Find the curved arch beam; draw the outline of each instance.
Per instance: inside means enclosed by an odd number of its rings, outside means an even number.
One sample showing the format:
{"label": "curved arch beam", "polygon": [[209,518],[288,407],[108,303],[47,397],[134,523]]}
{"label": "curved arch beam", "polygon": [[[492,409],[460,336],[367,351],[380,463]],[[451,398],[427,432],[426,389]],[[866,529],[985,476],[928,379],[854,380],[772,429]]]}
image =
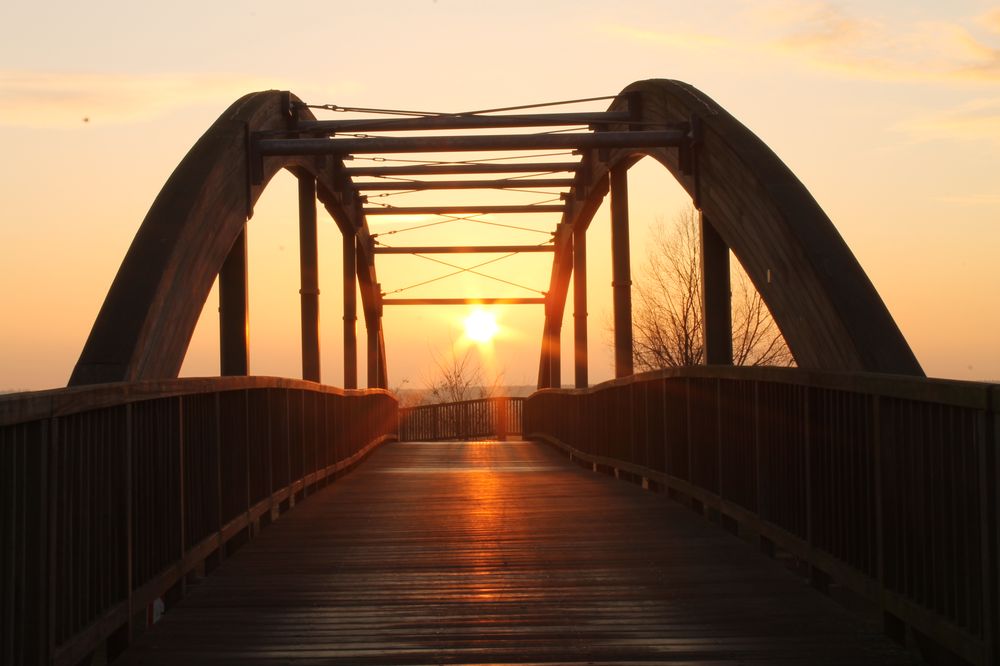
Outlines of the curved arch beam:
{"label": "curved arch beam", "polygon": [[[265,157],[259,184],[251,184],[248,138],[251,132],[287,129],[292,117],[291,104],[299,100],[278,90],[248,94],[235,102],[194,145],[165,184],[142,223],[110,289],[70,379],[69,386],[108,382],[176,378],[198,319],[219,270],[270,179],[282,168],[316,176],[319,198],[344,232],[366,235],[363,219],[352,192],[341,195],[340,162],[332,159]],[[362,283],[374,286],[374,264],[370,262],[358,272]],[[367,315],[375,313],[377,302],[364,303]],[[300,119],[314,119],[308,109],[298,109]]]}
{"label": "curved arch beam", "polygon": [[[588,225],[607,192],[609,167],[622,163],[629,165],[647,154],[665,166],[692,197],[739,260],[769,308],[800,367],[836,371],[864,371],[924,376],[922,369],[868,277],[826,214],[799,180],[759,138],[716,103],[691,85],[676,81],[655,79],[636,82],[624,89],[608,109],[612,111],[628,110],[630,97],[638,102],[643,129],[663,129],[665,125],[689,122],[693,116],[701,120],[702,134],[693,173],[683,173],[676,149],[613,150],[603,162],[593,153],[586,156],[561,224],[571,228]],[[558,313],[559,320],[545,323],[559,329],[569,278],[559,280],[553,269],[552,315]],[[556,265],[567,262],[565,246],[557,249]],[[627,131],[628,125],[611,125],[610,130]],[[543,349],[542,367],[548,362]]]}

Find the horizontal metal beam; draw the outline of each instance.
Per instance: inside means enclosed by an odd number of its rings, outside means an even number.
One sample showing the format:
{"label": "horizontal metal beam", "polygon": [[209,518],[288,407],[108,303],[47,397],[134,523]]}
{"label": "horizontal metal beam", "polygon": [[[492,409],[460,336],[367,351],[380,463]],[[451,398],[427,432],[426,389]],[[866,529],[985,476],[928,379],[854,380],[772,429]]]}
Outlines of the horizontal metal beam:
{"label": "horizontal metal beam", "polygon": [[496,304],[513,305],[544,305],[546,301],[544,297],[538,298],[409,298],[383,298],[381,302],[385,305],[492,305]]}
{"label": "horizontal metal beam", "polygon": [[579,113],[528,114],[508,115],[449,115],[399,118],[368,118],[352,120],[323,120],[299,121],[296,129],[309,131],[340,132],[359,132],[405,130],[450,130],[486,128],[531,127],[589,125],[618,122],[627,122],[632,119],[629,112],[585,112]]}
{"label": "horizontal metal beam", "polygon": [[467,253],[522,253],[553,252],[555,246],[550,244],[543,245],[507,245],[453,246],[427,246],[393,247],[375,246],[373,254],[434,254]]}
{"label": "horizontal metal beam", "polygon": [[558,134],[522,134],[455,136],[380,137],[357,139],[260,139],[257,144],[260,155],[327,155],[469,151],[488,151],[611,148],[650,148],[682,145],[687,139],[687,132],[679,130],[645,131],[589,132]]}
{"label": "horizontal metal beam", "polygon": [[510,189],[570,187],[574,184],[574,180],[570,178],[543,178],[539,179],[510,179],[488,180],[451,180],[410,182],[400,181],[367,181],[354,183],[354,188],[360,191],[380,190],[417,190],[476,189]]}
{"label": "horizontal metal beam", "polygon": [[396,215],[429,214],[451,215],[458,214],[513,213],[562,213],[566,207],[561,205],[457,205],[452,206],[400,207],[371,207],[362,209],[365,215]]}
{"label": "horizontal metal beam", "polygon": [[349,176],[396,176],[419,175],[455,175],[474,174],[574,172],[580,169],[580,162],[545,162],[521,163],[510,162],[501,164],[436,164],[424,165],[390,166],[348,167],[343,170]]}

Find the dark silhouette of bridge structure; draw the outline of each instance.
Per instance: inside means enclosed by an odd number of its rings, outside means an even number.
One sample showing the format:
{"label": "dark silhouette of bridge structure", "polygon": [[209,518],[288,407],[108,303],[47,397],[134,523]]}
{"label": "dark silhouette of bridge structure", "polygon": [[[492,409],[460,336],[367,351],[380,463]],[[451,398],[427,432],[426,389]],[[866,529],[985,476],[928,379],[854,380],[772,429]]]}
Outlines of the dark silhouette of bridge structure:
{"label": "dark silhouette of bridge structure", "polygon": [[[371,112],[372,117],[318,121],[310,105],[280,90],[249,94],[233,104],[191,149],[155,200],[118,272],[66,388],[0,397],[0,661],[31,664],[120,663],[749,663],[885,664],[927,662],[989,664],[1000,660],[997,479],[1000,396],[997,385],[927,379],[877,292],[827,216],[798,179],[761,140],[702,92],[678,81],[648,80],[629,85],[600,112],[551,111],[557,104],[451,113],[325,108]],[[402,410],[387,385],[383,308],[503,302],[544,308],[537,391],[526,399],[498,398]],[[689,194],[699,212],[706,366],[633,373],[627,170],[646,155],[663,165]],[[250,377],[246,227],[259,195],[281,169],[298,179],[301,285],[302,379]],[[541,297],[399,298],[382,292],[375,266],[379,255],[516,254],[551,253],[551,278]],[[426,214],[463,222],[506,213],[559,215],[550,242],[540,244],[389,246],[367,228],[368,216]],[[610,197],[616,379],[589,386],[586,313],[587,228],[605,198]],[[739,368],[733,363],[729,252],[738,259],[770,310],[796,360],[797,368]],[[343,236],[344,388],[320,383],[317,212],[321,203]],[[558,203],[410,207],[379,204],[369,193],[519,189],[560,189]],[[220,377],[177,379],[191,336],[216,278],[219,286]],[[485,152],[516,156],[508,160],[448,159],[355,166],[351,156]],[[572,281],[574,389],[562,388],[560,338]],[[358,389],[357,292],[365,328],[367,389]],[[555,160],[538,152],[573,151]]]}

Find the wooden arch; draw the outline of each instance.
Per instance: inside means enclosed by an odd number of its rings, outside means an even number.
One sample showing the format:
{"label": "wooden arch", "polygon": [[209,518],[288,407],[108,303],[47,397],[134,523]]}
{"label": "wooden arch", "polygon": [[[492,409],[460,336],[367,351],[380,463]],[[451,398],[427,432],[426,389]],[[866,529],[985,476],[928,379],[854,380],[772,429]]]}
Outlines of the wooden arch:
{"label": "wooden arch", "polygon": [[760,139],[705,94],[684,82],[655,79],[636,82],[624,89],[608,110],[639,112],[641,123],[609,125],[606,130],[660,129],[697,120],[698,143],[688,164],[681,164],[681,152],[668,148],[614,149],[599,157],[595,150],[585,156],[557,234],[557,250],[551,279],[540,375],[546,373],[546,363],[558,363],[558,352],[547,352],[547,344],[557,346],[572,266],[573,232],[586,229],[609,190],[609,175],[614,167],[627,167],[648,154],[671,171],[743,266],[769,308],[800,367],[839,371],[865,371],[923,376],[922,369],[871,282],[832,223],[802,183]]}
{"label": "wooden arch", "polygon": [[[136,235],[103,304],[69,382],[70,386],[108,382],[170,378],[177,377],[197,322],[213,284],[252,213],[253,206],[272,177],[282,168],[316,179],[317,195],[345,235],[358,236],[360,253],[368,246],[366,229],[355,194],[343,187],[342,161],[332,157],[264,157],[260,174],[250,174],[249,139],[252,133],[289,129],[296,113],[299,119],[315,119],[293,96],[277,91],[250,93],[233,103],[195,144],[175,170],[155,200]],[[378,298],[373,261],[358,261],[358,272],[366,321],[378,320]]]}
{"label": "wooden arch", "polygon": [[[574,270],[574,239],[582,247],[586,228],[608,191],[612,173],[622,182],[625,169],[646,154],[661,162],[690,194],[718,239],[734,252],[765,301],[799,365],[804,368],[923,375],[922,370],[878,294],[834,226],[803,185],[764,143],[707,96],[685,83],[649,79],[627,86],[596,123],[607,135],[529,135],[527,143],[581,141],[585,148],[555,236],[555,258],[547,297],[539,386],[558,385],[558,343],[570,277]],[[238,244],[257,199],[275,173],[284,167],[313,184],[317,196],[345,234],[345,256],[357,257],[357,273],[369,335],[369,386],[386,386],[384,348],[381,332],[381,300],[373,261],[374,250],[357,189],[343,167],[343,155],[362,147],[383,146],[392,153],[409,140],[300,138],[300,127],[323,130],[309,111],[291,94],[271,91],[250,94],[235,102],[191,149],[158,195],[137,234],[104,303],[71,378],[70,385],[176,377],[210,288]],[[399,120],[412,128],[530,126],[534,120],[524,116],[486,116],[474,114],[445,114],[428,118]],[[518,148],[525,137],[467,137],[466,145]],[[452,142],[433,138],[407,150],[457,149]]]}

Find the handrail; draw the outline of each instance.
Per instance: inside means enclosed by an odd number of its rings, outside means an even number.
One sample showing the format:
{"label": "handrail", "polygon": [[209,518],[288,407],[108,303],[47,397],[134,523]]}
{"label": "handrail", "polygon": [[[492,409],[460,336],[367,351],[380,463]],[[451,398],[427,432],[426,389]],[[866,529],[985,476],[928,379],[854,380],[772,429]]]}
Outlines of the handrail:
{"label": "handrail", "polygon": [[504,438],[510,434],[520,435],[522,431],[522,413],[525,399],[517,397],[495,397],[409,407],[399,409],[400,424],[399,435],[400,441],[426,441],[491,437]]}
{"label": "handrail", "polygon": [[579,390],[546,389],[531,395],[525,406],[526,436],[549,441],[579,460],[660,486],[695,507],[719,513],[724,525],[756,533],[765,551],[777,546],[808,564],[814,584],[824,587],[834,580],[867,598],[882,610],[887,632],[902,639],[908,631],[979,665],[998,662],[998,546],[997,445],[1000,440],[1000,385],[883,375],[816,372],[797,369],[702,367],[674,369],[638,375]]}
{"label": "handrail", "polygon": [[127,645],[147,607],[160,597],[170,604],[182,596],[187,580],[208,570],[302,498],[356,464],[380,443],[397,437],[397,399],[384,390],[347,391],[304,381],[264,377],[229,377],[112,384],[0,396],[0,582],[9,611],[0,615],[0,663],[76,664],[106,641],[108,651]]}
{"label": "handrail", "polygon": [[0,427],[27,421],[66,415],[106,406],[111,406],[155,398],[169,397],[227,390],[276,388],[309,390],[327,394],[346,396],[355,395],[392,394],[384,389],[346,389],[298,379],[266,376],[231,376],[227,377],[204,377],[107,383],[0,395]]}
{"label": "handrail", "polygon": [[718,365],[677,367],[645,372],[611,380],[582,389],[541,389],[533,394],[552,392],[582,395],[599,392],[615,386],[625,386],[654,379],[675,378],[711,378],[733,380],[771,381],[793,385],[876,394],[903,399],[919,400],[986,409],[990,399],[994,399],[1000,389],[1000,385],[991,383],[900,375],[882,373],[840,372],[771,366],[728,366]]}

